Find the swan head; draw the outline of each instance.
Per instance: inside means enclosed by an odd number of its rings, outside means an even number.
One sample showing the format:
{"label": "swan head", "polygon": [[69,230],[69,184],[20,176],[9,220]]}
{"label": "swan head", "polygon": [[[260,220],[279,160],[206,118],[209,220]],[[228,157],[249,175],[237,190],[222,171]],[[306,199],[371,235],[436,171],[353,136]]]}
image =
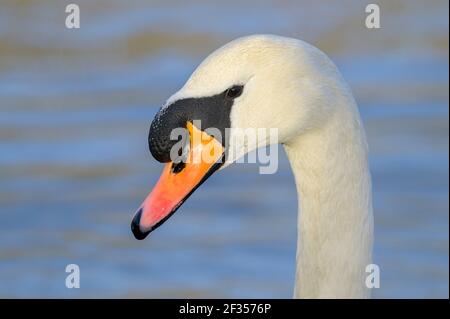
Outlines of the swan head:
{"label": "swan head", "polygon": [[[216,50],[200,64],[180,90],[171,96],[156,115],[150,127],[149,140],[150,152],[156,160],[167,164],[159,181],[135,215],[132,222],[132,231],[137,239],[143,239],[173,214],[193,191],[215,171],[225,167],[246,153],[275,142],[268,138],[246,139],[242,131],[265,129],[277,133],[276,143],[287,143],[293,138],[324,123],[333,111],[331,102],[335,93],[338,73],[334,65],[320,50],[299,40],[271,35],[256,35],[237,39]],[[209,164],[202,160],[190,162],[185,159],[202,158],[205,152],[209,154]],[[182,129],[186,134],[173,134],[175,129]],[[195,142],[195,134],[200,138]]]}

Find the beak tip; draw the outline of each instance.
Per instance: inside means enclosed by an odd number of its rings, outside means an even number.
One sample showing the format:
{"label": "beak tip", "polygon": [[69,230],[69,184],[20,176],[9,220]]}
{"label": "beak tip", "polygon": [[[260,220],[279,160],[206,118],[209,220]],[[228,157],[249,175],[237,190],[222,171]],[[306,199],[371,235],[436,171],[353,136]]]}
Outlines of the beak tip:
{"label": "beak tip", "polygon": [[142,208],[140,208],[138,212],[135,215],[131,223],[131,230],[134,236],[137,240],[141,240],[145,239],[150,232],[150,231],[143,232],[141,229],[140,225],[140,221],[142,213]]}

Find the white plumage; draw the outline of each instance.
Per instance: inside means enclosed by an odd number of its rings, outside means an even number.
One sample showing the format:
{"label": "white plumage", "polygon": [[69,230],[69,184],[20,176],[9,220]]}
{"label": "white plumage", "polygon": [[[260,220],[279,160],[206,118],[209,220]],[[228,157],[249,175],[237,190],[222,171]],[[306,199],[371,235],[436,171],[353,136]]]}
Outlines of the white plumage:
{"label": "white plumage", "polygon": [[[186,97],[198,97],[214,95],[238,83],[245,84],[244,94],[235,100],[231,113],[231,129],[244,128],[278,128],[279,142],[284,145],[294,174],[299,198],[297,265],[294,297],[313,298],[365,298],[371,295],[365,284],[365,268],[371,261],[373,234],[373,223],[370,175],[368,161],[366,138],[357,107],[351,92],[335,66],[326,55],[316,48],[299,40],[270,35],[257,35],[237,39],[214,52],[202,62],[182,88],[169,99],[168,103]],[[242,145],[229,145],[234,149],[248,150]],[[230,158],[226,166],[243,153]]]}

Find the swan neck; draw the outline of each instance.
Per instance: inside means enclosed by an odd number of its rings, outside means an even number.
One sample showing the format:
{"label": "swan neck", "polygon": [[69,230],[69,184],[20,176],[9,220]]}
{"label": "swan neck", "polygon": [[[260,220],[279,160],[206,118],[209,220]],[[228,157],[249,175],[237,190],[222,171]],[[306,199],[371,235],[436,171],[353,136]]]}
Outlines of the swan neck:
{"label": "swan neck", "polygon": [[367,149],[364,131],[356,108],[343,108],[324,126],[301,134],[284,145],[294,174],[299,200],[296,281],[294,297],[299,298],[365,298],[371,295],[365,284],[367,274],[364,269],[371,263],[373,224],[371,190],[371,183],[367,155]]}

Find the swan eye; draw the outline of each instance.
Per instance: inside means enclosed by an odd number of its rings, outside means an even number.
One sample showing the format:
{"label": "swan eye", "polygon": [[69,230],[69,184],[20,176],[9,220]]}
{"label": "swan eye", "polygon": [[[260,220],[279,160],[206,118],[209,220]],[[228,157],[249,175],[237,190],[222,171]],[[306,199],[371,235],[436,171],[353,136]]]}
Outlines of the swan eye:
{"label": "swan eye", "polygon": [[229,98],[233,99],[238,97],[242,94],[243,90],[243,86],[241,85],[236,85],[226,90],[226,97]]}

